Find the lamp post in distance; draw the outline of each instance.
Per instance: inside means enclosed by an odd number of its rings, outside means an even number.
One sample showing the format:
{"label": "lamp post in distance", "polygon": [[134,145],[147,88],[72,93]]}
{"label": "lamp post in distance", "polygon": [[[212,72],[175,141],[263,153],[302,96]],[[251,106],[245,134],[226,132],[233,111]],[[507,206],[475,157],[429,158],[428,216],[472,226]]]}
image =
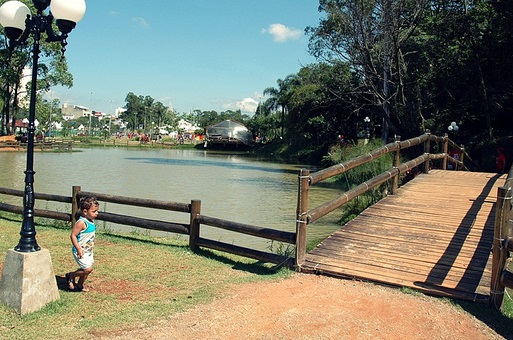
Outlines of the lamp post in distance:
{"label": "lamp post in distance", "polygon": [[459,127],[456,122],[453,121],[448,127],[448,131],[450,131],[457,132],[459,129]]}

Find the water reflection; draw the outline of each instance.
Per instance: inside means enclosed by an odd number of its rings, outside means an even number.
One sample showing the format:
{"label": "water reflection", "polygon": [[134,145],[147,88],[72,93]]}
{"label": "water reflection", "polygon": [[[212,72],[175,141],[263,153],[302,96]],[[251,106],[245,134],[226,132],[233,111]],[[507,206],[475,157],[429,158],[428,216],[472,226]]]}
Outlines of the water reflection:
{"label": "water reflection", "polygon": [[[202,214],[248,224],[289,231],[295,231],[295,214],[297,195],[297,177],[300,165],[264,161],[250,154],[236,154],[210,153],[206,151],[165,149],[137,150],[122,148],[102,148],[98,149],[86,149],[71,153],[36,153],[34,163],[36,173],[34,186],[36,192],[56,194],[70,196],[72,185],[79,185],[85,191],[186,203],[199,198],[202,202]],[[25,152],[15,153],[2,152],[0,156],[0,187],[23,190],[24,184]],[[189,223],[187,214],[127,207],[102,202],[102,206],[112,212],[183,223]],[[262,249],[268,246],[268,241],[243,236],[205,226],[202,230],[202,236],[229,243],[240,244],[239,240],[242,236],[246,245]],[[309,227],[308,239],[329,235],[338,226],[336,213]],[[310,208],[336,196],[338,192],[334,189],[313,187],[309,194]],[[21,198],[1,196],[1,200],[21,205]],[[131,231],[132,227],[106,225],[116,230]],[[36,207],[49,209],[49,203],[36,201]],[[59,212],[69,208],[60,207]]]}

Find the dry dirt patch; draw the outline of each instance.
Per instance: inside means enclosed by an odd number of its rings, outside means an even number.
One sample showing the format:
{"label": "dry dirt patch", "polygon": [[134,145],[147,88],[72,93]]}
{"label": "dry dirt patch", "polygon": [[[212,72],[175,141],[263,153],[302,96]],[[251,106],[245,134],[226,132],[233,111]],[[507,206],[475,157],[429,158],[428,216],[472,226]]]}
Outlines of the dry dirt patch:
{"label": "dry dirt patch", "polygon": [[432,298],[405,294],[396,289],[359,282],[312,275],[295,274],[291,277],[277,282],[255,283],[236,286],[225,296],[206,305],[198,306],[186,312],[171,316],[166,320],[161,321],[158,326],[148,328],[144,327],[107,334],[93,334],[97,337],[107,339],[309,339],[503,339],[484,324],[472,316],[445,302]]}

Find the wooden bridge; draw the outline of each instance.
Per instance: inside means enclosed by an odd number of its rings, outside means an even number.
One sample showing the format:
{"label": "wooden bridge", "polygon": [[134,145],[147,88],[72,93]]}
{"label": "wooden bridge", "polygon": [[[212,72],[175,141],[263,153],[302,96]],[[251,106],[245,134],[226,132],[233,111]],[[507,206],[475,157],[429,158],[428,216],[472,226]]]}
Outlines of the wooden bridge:
{"label": "wooden bridge", "polygon": [[491,273],[491,253],[494,231],[495,211],[494,207],[497,200],[497,187],[504,185],[506,175],[500,176],[496,174],[441,170],[433,170],[426,174],[422,174],[400,188],[396,194],[388,196],[369,208],[306,255],[305,261],[301,266],[302,271],[367,280],[396,286],[409,287],[432,294],[472,300],[489,300]]}

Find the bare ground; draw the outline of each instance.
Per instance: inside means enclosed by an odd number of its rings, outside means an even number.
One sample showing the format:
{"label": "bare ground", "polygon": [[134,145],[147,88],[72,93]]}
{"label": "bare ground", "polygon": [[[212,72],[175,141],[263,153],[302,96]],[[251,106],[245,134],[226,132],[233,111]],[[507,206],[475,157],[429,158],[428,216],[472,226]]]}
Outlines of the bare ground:
{"label": "bare ground", "polygon": [[183,313],[173,315],[153,327],[135,326],[129,330],[105,333],[95,333],[94,337],[105,339],[304,339],[471,339],[505,339],[483,323],[461,309],[441,300],[425,296],[415,296],[403,293],[399,290],[367,283],[312,275],[295,274],[291,277],[277,282],[262,282],[236,286],[222,297],[209,304],[198,306]]}

